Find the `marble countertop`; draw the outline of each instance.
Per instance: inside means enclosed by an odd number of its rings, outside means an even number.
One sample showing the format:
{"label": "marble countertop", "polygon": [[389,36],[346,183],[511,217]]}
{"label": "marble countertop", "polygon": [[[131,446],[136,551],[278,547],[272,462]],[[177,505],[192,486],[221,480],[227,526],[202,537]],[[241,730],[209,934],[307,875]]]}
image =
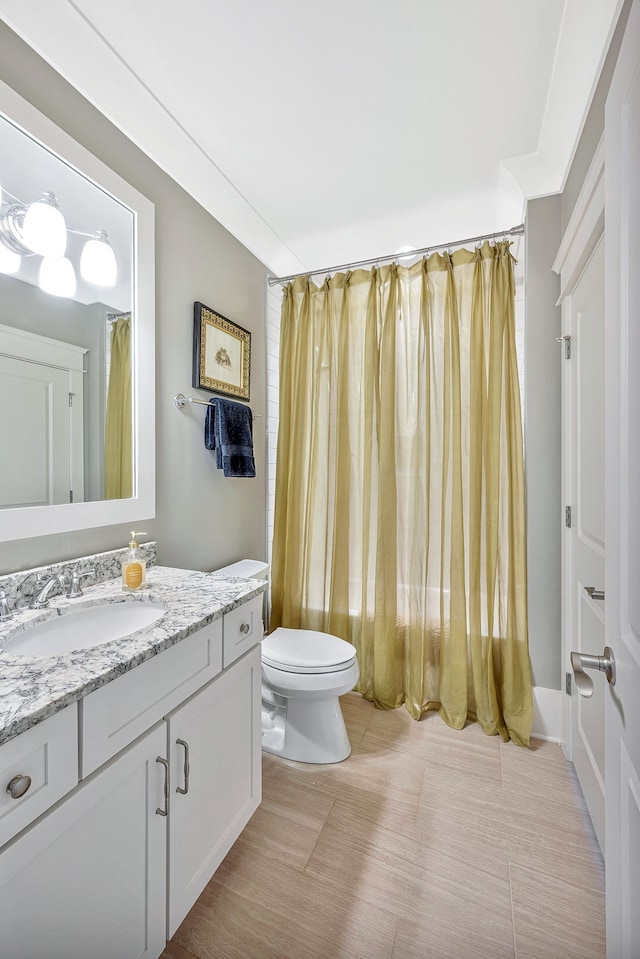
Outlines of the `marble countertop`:
{"label": "marble countertop", "polygon": [[[120,579],[113,579],[86,587],[81,598],[71,600],[58,596],[53,597],[45,610],[22,609],[9,621],[0,623],[0,745],[202,628],[267,589],[267,582],[180,569],[154,566],[147,570],[148,588],[136,593],[123,593]],[[89,649],[44,658],[6,653],[12,637],[33,624],[56,615],[56,610],[77,609],[96,602],[159,602],[168,610],[157,622],[122,639]]]}

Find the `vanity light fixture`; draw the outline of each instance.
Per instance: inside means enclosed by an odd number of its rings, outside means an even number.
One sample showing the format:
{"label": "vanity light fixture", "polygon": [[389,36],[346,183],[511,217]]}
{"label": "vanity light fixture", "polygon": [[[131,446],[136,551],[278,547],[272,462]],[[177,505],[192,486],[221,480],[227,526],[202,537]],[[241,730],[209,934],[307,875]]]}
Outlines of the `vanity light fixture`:
{"label": "vanity light fixture", "polygon": [[86,242],[83,248],[80,261],[80,273],[83,279],[95,285],[105,287],[114,286],[117,278],[117,268],[115,256],[106,231],[102,230],[97,230],[94,236]]}
{"label": "vanity light fixture", "polygon": [[38,282],[41,289],[45,292],[56,296],[71,297],[75,295],[77,285],[75,271],[70,260],[65,257],[43,257],[39,268]]}
{"label": "vanity light fixture", "polygon": [[110,287],[115,285],[117,277],[116,259],[106,231],[101,229],[92,234],[67,228],[63,215],[60,210],[54,192],[44,192],[40,199],[30,204],[23,203],[18,196],[4,190],[14,200],[2,209],[2,199],[7,199],[0,194],[0,273],[15,274],[19,272],[21,264],[21,256],[39,255],[43,257],[39,271],[39,286],[45,292],[58,296],[73,297],[77,287],[75,270],[70,260],[64,256],[67,245],[67,232],[73,233],[88,238],[82,251],[80,262],[80,274],[85,281],[97,286]]}
{"label": "vanity light fixture", "polygon": [[0,236],[6,245],[15,252],[21,254],[35,253],[43,256],[54,257],[63,257],[66,248],[67,236],[65,220],[58,206],[55,194],[45,191],[39,200],[30,204],[18,203],[10,205],[0,216]]}

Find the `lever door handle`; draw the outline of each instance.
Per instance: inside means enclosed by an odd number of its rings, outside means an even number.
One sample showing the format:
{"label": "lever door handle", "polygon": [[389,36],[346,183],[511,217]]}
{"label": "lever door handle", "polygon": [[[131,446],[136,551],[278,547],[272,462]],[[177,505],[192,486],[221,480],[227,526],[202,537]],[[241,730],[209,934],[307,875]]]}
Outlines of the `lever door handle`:
{"label": "lever door handle", "polygon": [[589,699],[593,693],[593,680],[586,674],[585,669],[603,671],[610,685],[615,685],[616,677],[615,658],[611,647],[605,647],[604,651],[602,656],[571,651],[571,663],[574,673],[576,685],[581,696]]}
{"label": "lever door handle", "polygon": [[605,601],[605,594],[604,590],[600,590],[595,587],[591,586],[585,586],[584,589],[592,599],[601,601]]}

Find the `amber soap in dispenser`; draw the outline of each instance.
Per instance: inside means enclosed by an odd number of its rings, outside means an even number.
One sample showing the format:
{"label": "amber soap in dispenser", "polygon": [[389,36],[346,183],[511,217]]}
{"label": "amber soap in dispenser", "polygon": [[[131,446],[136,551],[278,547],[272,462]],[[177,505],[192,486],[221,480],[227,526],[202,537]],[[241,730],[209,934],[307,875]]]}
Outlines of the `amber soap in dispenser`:
{"label": "amber soap in dispenser", "polygon": [[125,591],[136,591],[146,587],[146,561],[135,536],[146,535],[143,531],[132,531],[128,550],[122,562],[122,589]]}

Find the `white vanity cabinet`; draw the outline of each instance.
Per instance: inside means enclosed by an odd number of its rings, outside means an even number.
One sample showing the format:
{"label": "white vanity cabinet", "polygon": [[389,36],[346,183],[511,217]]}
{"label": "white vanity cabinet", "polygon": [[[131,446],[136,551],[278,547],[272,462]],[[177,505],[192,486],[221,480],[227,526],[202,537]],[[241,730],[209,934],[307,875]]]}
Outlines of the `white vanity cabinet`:
{"label": "white vanity cabinet", "polygon": [[[27,828],[18,820],[18,832],[0,851],[0,955],[13,959],[139,959],[157,959],[261,800],[261,648],[261,595],[232,611],[233,636],[244,622],[252,623],[253,640],[226,669],[221,667],[226,615],[56,715],[79,716],[79,737],[67,743],[75,779],[68,779],[68,792]],[[35,730],[46,728],[49,719],[8,743],[17,762],[22,745],[32,750]]]}
{"label": "white vanity cabinet", "polygon": [[99,959],[158,958],[165,946],[166,856],[166,822],[155,810],[162,805],[164,771],[156,759],[166,749],[166,730],[161,723],[70,795],[2,851],[0,858],[0,955],[13,959]]}
{"label": "white vanity cabinet", "polygon": [[252,650],[168,717],[169,751],[171,774],[171,795],[168,821],[169,837],[168,940],[172,936],[261,801],[261,663],[260,646]]}

